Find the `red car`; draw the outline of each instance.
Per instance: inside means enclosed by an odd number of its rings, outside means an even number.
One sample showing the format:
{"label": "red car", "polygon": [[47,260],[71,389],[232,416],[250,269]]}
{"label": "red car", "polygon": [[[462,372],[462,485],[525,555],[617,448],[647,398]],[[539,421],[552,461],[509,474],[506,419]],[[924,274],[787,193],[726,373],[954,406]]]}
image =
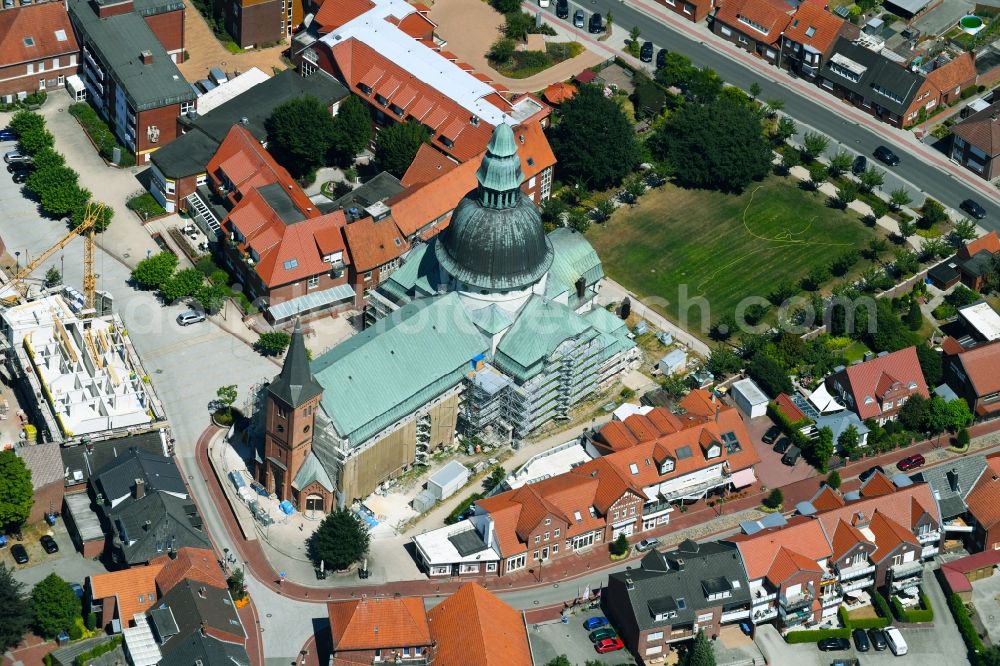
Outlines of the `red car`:
{"label": "red car", "polygon": [[908,471],[923,466],[926,462],[924,457],[920,454],[915,454],[902,459],[897,464],[897,468],[902,471]]}
{"label": "red car", "polygon": [[606,653],[623,649],[623,643],[619,637],[603,639],[595,643],[595,648],[598,653]]}

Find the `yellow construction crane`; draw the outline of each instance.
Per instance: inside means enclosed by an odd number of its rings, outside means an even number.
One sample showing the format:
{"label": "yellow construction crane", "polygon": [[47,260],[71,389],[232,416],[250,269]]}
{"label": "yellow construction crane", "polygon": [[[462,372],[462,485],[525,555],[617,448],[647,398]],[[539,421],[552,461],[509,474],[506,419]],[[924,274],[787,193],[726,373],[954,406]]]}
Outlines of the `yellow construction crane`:
{"label": "yellow construction crane", "polygon": [[82,223],[69,232],[58,242],[40,254],[37,258],[22,269],[6,284],[1,287],[4,292],[14,291],[1,299],[4,305],[14,305],[27,294],[27,286],[25,280],[31,273],[57,252],[62,249],[76,237],[83,234],[85,239],[83,288],[86,310],[95,308],[96,292],[96,276],[94,272],[95,240],[96,225],[101,220],[105,205],[96,201],[87,205]]}

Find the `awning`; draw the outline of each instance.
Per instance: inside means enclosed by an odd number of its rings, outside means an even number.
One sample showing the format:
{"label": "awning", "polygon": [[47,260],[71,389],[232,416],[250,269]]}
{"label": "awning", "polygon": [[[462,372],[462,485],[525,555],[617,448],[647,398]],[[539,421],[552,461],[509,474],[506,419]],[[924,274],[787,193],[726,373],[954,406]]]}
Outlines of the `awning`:
{"label": "awning", "polygon": [[823,413],[842,411],[846,408],[841,404],[828,392],[825,383],[821,383],[817,389],[809,396],[809,400],[816,409]]}
{"label": "awning", "polygon": [[321,291],[312,293],[271,306],[267,309],[275,321],[285,320],[295,315],[323,308],[337,303],[355,299],[354,287],[348,284],[343,284]]}
{"label": "awning", "polygon": [[756,482],[756,478],[753,467],[737,471],[732,475],[731,480],[732,485],[737,489],[751,485]]}

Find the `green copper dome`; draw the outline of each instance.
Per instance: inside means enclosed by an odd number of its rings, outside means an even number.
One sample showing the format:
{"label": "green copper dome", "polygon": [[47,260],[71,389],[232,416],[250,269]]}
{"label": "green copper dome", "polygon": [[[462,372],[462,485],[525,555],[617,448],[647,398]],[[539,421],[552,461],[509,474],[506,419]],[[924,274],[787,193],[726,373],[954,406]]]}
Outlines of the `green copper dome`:
{"label": "green copper dome", "polygon": [[478,188],[464,197],[455,209],[449,227],[444,230],[435,248],[438,261],[447,272],[459,281],[484,289],[499,290],[517,289],[538,282],[552,264],[553,256],[551,245],[546,237],[537,207],[520,190],[523,175],[513,132],[509,126],[502,124],[496,127],[477,174]]}

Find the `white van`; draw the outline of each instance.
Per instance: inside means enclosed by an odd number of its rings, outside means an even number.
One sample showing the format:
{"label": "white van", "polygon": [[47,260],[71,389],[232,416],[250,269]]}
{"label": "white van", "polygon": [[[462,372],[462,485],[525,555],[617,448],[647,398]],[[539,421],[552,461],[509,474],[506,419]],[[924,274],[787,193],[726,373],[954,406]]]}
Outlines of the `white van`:
{"label": "white van", "polygon": [[908,651],[907,645],[899,629],[891,626],[884,629],[884,631],[889,648],[895,656],[899,656],[906,655]]}

